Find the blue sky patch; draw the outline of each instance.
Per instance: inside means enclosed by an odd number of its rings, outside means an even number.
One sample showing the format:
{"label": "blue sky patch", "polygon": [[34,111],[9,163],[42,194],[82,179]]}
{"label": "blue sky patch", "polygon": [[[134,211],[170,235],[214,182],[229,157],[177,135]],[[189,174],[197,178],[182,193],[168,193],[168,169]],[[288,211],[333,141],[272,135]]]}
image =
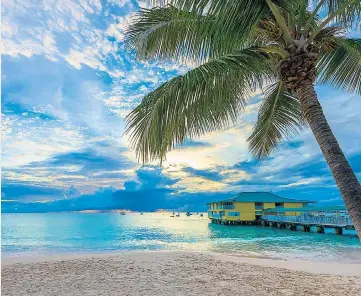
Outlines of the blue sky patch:
{"label": "blue sky patch", "polygon": [[[129,146],[128,136],[124,134],[126,115],[150,92],[166,81],[189,70],[189,66],[172,62],[136,61],[133,54],[126,53],[123,45],[125,30],[134,13],[139,7],[138,2],[129,0],[115,1],[32,1],[14,0],[3,2],[2,37],[3,46],[2,65],[2,169],[2,195],[4,212],[37,212],[91,209],[108,209],[125,208],[145,211],[160,208],[186,210],[204,210],[204,204],[211,200],[222,199],[240,191],[271,191],[286,197],[315,200],[328,204],[342,204],[341,197],[319,148],[309,128],[284,142],[272,155],[262,161],[254,160],[248,151],[247,139],[251,132],[263,95],[257,94],[251,99],[238,123],[223,131],[210,133],[199,138],[189,140],[168,154],[161,168],[156,162],[143,166],[137,161],[135,153]],[[354,133],[359,129],[361,114],[361,97],[333,89],[328,86],[317,86],[316,90],[328,121],[358,177],[361,178],[361,138]]]}

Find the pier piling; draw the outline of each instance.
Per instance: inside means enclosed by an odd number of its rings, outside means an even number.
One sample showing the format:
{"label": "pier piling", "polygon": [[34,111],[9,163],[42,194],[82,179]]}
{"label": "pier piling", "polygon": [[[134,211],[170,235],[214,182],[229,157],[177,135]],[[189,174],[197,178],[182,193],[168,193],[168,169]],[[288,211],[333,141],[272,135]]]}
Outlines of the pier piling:
{"label": "pier piling", "polygon": [[310,232],[310,226],[306,225],[303,225],[302,227],[302,231],[305,232]]}
{"label": "pier piling", "polygon": [[318,225],[316,229],[317,233],[325,233],[324,227],[322,225],[319,225],[319,227]]}
{"label": "pier piling", "polygon": [[295,231],[297,230],[297,226],[294,224],[288,224],[288,227],[286,227],[290,230]]}
{"label": "pier piling", "polygon": [[344,230],[340,227],[336,227],[334,228],[335,234],[342,235],[343,231]]}

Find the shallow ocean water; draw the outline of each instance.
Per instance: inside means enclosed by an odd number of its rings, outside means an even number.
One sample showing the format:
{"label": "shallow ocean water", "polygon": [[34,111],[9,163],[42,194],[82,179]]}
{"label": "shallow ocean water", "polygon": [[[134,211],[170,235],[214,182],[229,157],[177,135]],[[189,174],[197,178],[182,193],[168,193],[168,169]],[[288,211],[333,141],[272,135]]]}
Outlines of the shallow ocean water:
{"label": "shallow ocean water", "polygon": [[[117,213],[47,213],[43,214],[2,214],[2,256],[8,256],[77,253],[129,251],[134,250],[183,250],[220,252],[231,253],[248,256],[263,256],[287,259],[336,260],[361,263],[361,245],[357,237],[349,235],[335,235],[331,233],[324,234],[296,232],[283,229],[255,226],[228,226],[211,224],[205,214],[203,218],[196,215],[188,217],[182,212],[180,217],[171,218],[169,213],[145,213],[141,215],[137,213],[131,213],[124,215]],[[332,233],[332,228],[327,231]]]}

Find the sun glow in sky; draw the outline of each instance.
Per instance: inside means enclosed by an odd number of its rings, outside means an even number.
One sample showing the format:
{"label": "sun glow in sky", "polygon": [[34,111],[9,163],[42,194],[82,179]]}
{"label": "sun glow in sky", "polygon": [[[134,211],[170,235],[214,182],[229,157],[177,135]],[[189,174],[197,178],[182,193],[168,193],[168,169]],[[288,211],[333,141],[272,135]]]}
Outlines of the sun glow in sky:
{"label": "sun glow in sky", "polygon": [[[286,197],[318,200],[328,204],[341,204],[342,200],[320,150],[309,129],[286,141],[264,161],[258,162],[249,154],[246,140],[250,133],[262,98],[262,94],[255,94],[237,125],[225,130],[187,141],[185,145],[171,152],[161,168],[155,163],[142,167],[135,158],[135,153],[128,148],[127,138],[122,136],[125,125],[124,118],[140,101],[142,97],[170,78],[185,73],[190,66],[175,63],[139,62],[123,48],[124,31],[133,13],[144,3],[128,0],[107,1],[95,0],[2,0],[2,191],[3,211],[38,211],[107,208],[125,208],[136,209],[140,202],[147,205],[143,210],[163,208],[195,209],[212,199],[223,197],[238,191],[272,191]],[[361,178],[361,138],[358,133],[361,115],[361,97],[335,90],[327,86],[318,86],[316,90],[330,124],[357,176]]]}

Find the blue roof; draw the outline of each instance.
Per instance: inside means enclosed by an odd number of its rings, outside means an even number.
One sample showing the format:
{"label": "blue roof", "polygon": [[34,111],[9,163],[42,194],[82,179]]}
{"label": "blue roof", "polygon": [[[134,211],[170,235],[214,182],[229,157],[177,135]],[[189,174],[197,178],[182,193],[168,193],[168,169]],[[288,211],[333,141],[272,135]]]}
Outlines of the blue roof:
{"label": "blue roof", "polygon": [[300,202],[315,203],[315,201],[307,200],[302,200],[287,198],[285,198],[269,192],[242,192],[238,194],[229,199],[225,200],[218,201],[212,202],[210,203],[221,202],[265,202],[263,203],[270,202],[279,203],[288,202],[292,203],[293,202]]}

